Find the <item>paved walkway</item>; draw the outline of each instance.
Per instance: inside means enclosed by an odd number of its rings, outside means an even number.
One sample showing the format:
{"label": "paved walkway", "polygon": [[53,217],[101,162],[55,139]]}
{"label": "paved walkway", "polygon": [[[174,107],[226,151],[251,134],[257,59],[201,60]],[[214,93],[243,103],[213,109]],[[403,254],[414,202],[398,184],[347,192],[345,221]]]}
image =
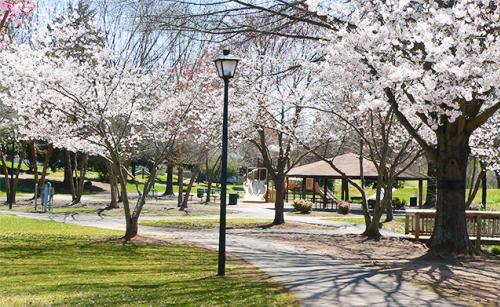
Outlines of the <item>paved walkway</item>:
{"label": "paved walkway", "polygon": [[[230,231],[227,236],[227,251],[232,253],[258,267],[291,290],[300,300],[303,306],[453,306],[451,303],[441,298],[435,293],[403,281],[399,275],[367,269],[343,260],[338,260],[320,253],[292,246],[255,238],[250,238]],[[172,238],[192,242],[205,247],[213,249],[217,249],[218,235],[216,230],[191,231],[165,230],[158,228],[141,226],[140,234],[159,236],[166,238]],[[67,219],[67,222],[81,225],[123,230],[125,225],[120,219],[107,217],[103,219],[92,216],[77,216],[77,220]],[[49,219],[49,215],[15,212],[10,212],[19,216],[41,219]],[[55,221],[63,221],[63,216],[52,216]]]}

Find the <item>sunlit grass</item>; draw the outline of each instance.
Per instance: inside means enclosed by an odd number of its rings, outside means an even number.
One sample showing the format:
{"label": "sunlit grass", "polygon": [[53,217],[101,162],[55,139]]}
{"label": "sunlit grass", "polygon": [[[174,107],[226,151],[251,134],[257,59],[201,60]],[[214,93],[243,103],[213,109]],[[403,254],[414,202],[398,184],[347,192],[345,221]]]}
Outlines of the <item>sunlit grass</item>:
{"label": "sunlit grass", "polygon": [[298,306],[296,299],[277,283],[269,280],[253,267],[238,261],[230,261],[228,265],[228,276],[224,278],[215,276],[217,260],[216,253],[200,248],[168,244],[148,243],[122,244],[116,241],[105,241],[105,239],[122,234],[118,232],[45,221],[40,221],[8,216],[0,216],[0,306],[41,306],[64,305],[103,306],[156,306],[171,305],[194,306]]}

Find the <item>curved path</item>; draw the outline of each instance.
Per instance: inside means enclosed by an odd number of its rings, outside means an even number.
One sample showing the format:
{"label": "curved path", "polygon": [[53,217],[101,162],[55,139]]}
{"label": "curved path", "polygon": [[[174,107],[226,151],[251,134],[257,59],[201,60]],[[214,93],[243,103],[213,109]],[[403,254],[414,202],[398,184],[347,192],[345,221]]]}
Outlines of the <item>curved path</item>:
{"label": "curved path", "polygon": [[[272,241],[246,237],[242,234],[229,231],[227,237],[227,251],[243,259],[256,266],[290,289],[300,299],[302,306],[454,306],[448,301],[441,298],[435,293],[426,289],[417,287],[410,283],[402,280],[399,275],[365,268],[342,260],[338,260],[323,254]],[[143,226],[139,229],[141,234],[189,241],[208,248],[216,249],[218,244],[218,232],[214,230],[193,231],[171,230]],[[76,220],[67,219],[66,222],[81,225],[123,230],[125,224],[119,219],[107,217],[103,219],[91,216],[77,216]],[[16,212],[9,212],[15,215],[39,219],[50,219],[47,215]],[[51,216],[54,221],[64,221],[63,216]]]}

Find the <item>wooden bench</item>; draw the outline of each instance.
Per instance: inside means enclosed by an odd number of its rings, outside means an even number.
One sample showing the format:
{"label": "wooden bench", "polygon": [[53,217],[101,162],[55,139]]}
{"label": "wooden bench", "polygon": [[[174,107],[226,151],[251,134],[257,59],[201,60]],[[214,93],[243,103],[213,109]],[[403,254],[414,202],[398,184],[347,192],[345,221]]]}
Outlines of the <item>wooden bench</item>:
{"label": "wooden bench", "polygon": [[[471,240],[475,241],[476,246],[492,244],[499,244],[500,240],[500,212],[467,210],[466,212],[467,230]],[[405,234],[412,234],[416,240],[424,240],[429,239],[433,232],[436,211],[433,209],[405,209],[406,216],[405,219]]]}

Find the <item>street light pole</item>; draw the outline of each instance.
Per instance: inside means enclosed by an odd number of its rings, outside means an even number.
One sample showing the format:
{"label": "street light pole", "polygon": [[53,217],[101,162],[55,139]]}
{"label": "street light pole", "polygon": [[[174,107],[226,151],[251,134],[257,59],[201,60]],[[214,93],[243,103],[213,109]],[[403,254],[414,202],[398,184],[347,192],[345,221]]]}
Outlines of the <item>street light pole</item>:
{"label": "street light pole", "polygon": [[221,166],[221,176],[220,181],[221,185],[220,208],[220,216],[219,239],[218,276],[225,276],[226,246],[226,208],[227,204],[226,200],[227,182],[227,166],[228,144],[228,102],[229,82],[229,78],[224,78],[224,96],[223,119],[222,147]]}
{"label": "street light pole", "polygon": [[239,59],[229,55],[229,50],[224,50],[223,55],[214,60],[216,66],[218,75],[224,80],[224,95],[223,118],[222,144],[221,167],[221,173],[220,182],[221,186],[220,205],[219,239],[218,262],[218,276],[225,276],[226,248],[226,208],[227,204],[226,200],[227,192],[227,169],[228,147],[228,129],[229,79],[234,77]]}

